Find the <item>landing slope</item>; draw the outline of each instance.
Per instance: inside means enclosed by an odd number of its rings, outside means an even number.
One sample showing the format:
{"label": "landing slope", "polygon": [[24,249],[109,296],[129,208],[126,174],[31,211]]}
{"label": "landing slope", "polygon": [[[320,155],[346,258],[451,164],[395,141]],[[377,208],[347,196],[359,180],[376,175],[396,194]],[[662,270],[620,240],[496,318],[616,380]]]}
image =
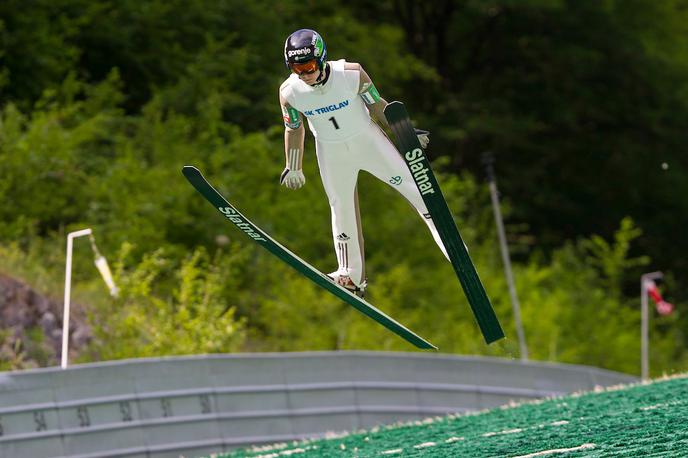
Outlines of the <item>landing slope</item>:
{"label": "landing slope", "polygon": [[370,457],[422,456],[443,457],[575,457],[618,456],[623,457],[682,456],[688,452],[688,374],[646,383],[571,395],[564,397],[513,405],[466,415],[428,419],[424,421],[378,428],[370,431],[342,435],[325,439],[283,444],[238,451],[221,457],[281,458],[286,456],[297,457],[342,457],[347,456]]}

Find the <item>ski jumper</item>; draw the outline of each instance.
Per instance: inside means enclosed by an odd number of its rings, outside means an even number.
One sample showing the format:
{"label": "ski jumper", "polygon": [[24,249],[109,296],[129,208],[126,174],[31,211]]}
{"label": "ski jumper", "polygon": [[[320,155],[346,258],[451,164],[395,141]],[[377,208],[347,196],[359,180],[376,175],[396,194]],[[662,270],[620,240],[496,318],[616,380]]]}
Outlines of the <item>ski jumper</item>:
{"label": "ski jumper", "polygon": [[357,286],[365,280],[363,242],[356,188],[359,170],[365,170],[397,190],[411,203],[424,219],[430,230],[435,241],[447,257],[447,253],[408,168],[396,148],[370,116],[364,101],[359,95],[360,72],[356,70],[345,70],[345,60],[329,61],[330,73],[328,80],[323,85],[309,86],[293,74],[287,79],[281,90],[281,94],[292,107],[305,115],[316,142],[316,153],[321,177],[331,209],[333,239],[338,262],[338,274],[348,275]]}

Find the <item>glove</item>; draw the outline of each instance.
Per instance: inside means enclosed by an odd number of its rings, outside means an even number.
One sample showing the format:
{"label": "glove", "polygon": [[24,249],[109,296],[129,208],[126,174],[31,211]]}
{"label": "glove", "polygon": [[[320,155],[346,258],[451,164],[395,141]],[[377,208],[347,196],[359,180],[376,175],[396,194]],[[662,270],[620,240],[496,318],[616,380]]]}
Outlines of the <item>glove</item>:
{"label": "glove", "polygon": [[429,136],[430,132],[422,129],[414,128],[414,130],[423,149],[427,148],[428,145],[430,140],[429,141]]}
{"label": "glove", "polygon": [[288,168],[285,168],[280,177],[280,184],[285,186],[290,189],[298,189],[302,187],[305,183],[305,176],[301,170],[295,170],[293,171]]}

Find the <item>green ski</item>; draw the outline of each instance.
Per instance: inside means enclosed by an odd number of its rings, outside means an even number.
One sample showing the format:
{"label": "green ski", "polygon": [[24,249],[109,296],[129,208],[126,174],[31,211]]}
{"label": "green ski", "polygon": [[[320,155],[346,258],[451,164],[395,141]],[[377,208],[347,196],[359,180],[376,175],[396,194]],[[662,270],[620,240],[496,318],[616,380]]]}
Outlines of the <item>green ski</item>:
{"label": "green ski", "polygon": [[367,302],[331,280],[325,275],[287,249],[269,236],[244,216],[219,193],[215,190],[196,167],[190,166],[183,166],[184,175],[197,191],[201,194],[223,215],[250,238],[315,283],[404,339],[419,348],[424,349],[436,349],[436,347],[411,331]]}
{"label": "green ski", "polygon": [[403,103],[396,101],[386,105],[384,112],[397,141],[397,146],[408,166],[447,251],[453,267],[459,279],[485,340],[489,344],[504,337],[504,333],[462,239],[435,177],[418,139]]}

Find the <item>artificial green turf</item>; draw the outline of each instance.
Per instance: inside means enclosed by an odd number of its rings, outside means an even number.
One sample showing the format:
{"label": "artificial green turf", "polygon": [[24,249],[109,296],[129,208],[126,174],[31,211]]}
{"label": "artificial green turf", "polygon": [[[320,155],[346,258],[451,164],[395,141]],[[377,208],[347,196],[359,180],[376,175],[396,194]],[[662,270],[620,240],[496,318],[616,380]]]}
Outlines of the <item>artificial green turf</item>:
{"label": "artificial green turf", "polygon": [[557,457],[608,456],[633,457],[666,456],[677,457],[688,456],[688,375],[648,383],[498,408],[471,414],[430,419],[424,421],[380,428],[335,438],[298,442],[238,451],[220,456],[224,458],[249,457],[276,458],[287,457],[367,457],[380,456],[482,457],[551,456]]}

